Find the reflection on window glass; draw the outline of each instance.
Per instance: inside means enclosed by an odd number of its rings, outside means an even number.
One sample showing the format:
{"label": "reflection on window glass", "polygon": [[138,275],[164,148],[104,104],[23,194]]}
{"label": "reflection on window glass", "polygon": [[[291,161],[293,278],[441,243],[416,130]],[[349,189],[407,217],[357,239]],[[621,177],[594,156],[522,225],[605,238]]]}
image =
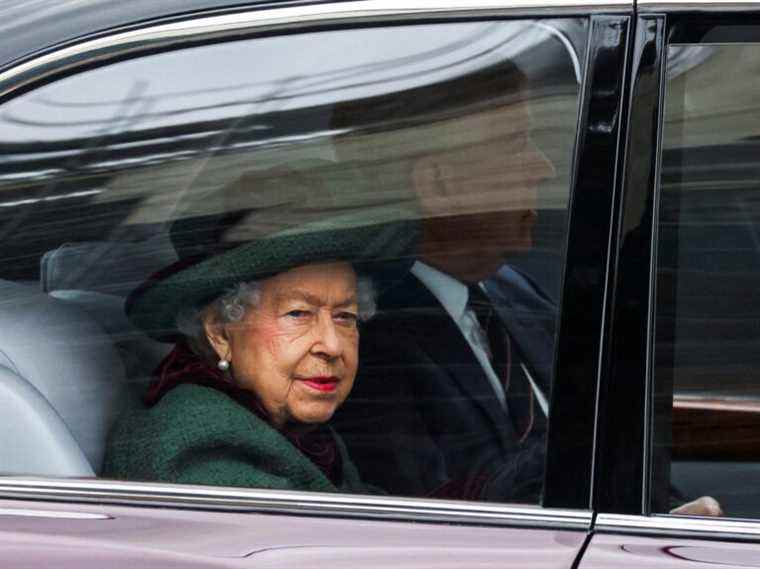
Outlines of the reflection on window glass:
{"label": "reflection on window glass", "polygon": [[540,503],[565,225],[586,21],[564,19],[375,28],[297,34],[226,43],[143,57],[73,76],[26,94],[0,107],[0,231],[4,232],[0,276],[11,302],[0,318],[25,328],[0,348],[12,359],[14,381],[33,384],[46,399],[47,413],[23,419],[68,436],[54,464],[42,450],[54,437],[29,442],[23,456],[0,458],[0,471],[47,475],[101,475],[110,478],[297,490],[330,491]]}
{"label": "reflection on window glass", "polygon": [[653,509],[665,512],[667,499],[711,495],[720,502],[726,515],[738,517],[760,515],[760,506],[754,481],[760,469],[760,264],[760,198],[758,144],[760,137],[760,107],[756,95],[759,88],[760,45],[721,45],[675,46],[669,49],[659,212],[655,368],[655,475],[661,494]]}

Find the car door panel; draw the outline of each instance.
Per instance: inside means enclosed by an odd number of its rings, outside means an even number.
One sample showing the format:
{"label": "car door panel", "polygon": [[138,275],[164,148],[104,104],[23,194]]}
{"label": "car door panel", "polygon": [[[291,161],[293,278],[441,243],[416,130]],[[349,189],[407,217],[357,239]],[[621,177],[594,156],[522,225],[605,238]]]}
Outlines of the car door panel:
{"label": "car door panel", "polygon": [[4,567],[43,567],[47,560],[55,559],[55,567],[121,566],[174,567],[362,567],[382,569],[401,566],[406,567],[532,567],[550,569],[565,569],[571,566],[585,539],[586,531],[574,530],[474,526],[331,517],[318,519],[303,516],[146,507],[138,508],[117,505],[41,503],[7,500],[0,503],[0,546]]}
{"label": "car door panel", "polygon": [[725,568],[756,567],[760,566],[760,558],[757,543],[737,543],[728,541],[655,536],[618,535],[594,534],[579,566],[583,569],[598,569],[614,567],[649,567],[653,569],[680,567],[713,567],[717,565]]}

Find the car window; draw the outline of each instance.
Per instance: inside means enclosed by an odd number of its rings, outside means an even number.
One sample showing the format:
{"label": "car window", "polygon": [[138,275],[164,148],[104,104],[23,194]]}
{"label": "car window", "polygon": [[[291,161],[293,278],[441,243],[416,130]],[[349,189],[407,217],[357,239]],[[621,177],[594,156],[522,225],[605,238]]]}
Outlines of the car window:
{"label": "car window", "polygon": [[158,53],[88,70],[29,91],[0,105],[0,279],[6,301],[0,308],[0,372],[24,410],[5,415],[20,444],[0,452],[0,470],[7,474],[82,476],[235,486],[540,503],[560,285],[586,30],[583,19],[545,19],[373,27],[276,35]]}
{"label": "car window", "polygon": [[[718,44],[706,37],[704,43],[671,45],[667,52],[667,72],[662,145],[658,226],[654,377],[655,403],[655,449],[665,450],[668,458],[655,465],[663,484],[669,479],[669,498],[709,495],[717,498],[728,517],[756,517],[760,512],[754,481],[760,462],[757,440],[760,424],[760,379],[757,359],[760,263],[756,144],[760,133],[760,115],[755,97],[760,56],[759,43]],[[655,504],[655,511],[667,511],[668,503]]]}

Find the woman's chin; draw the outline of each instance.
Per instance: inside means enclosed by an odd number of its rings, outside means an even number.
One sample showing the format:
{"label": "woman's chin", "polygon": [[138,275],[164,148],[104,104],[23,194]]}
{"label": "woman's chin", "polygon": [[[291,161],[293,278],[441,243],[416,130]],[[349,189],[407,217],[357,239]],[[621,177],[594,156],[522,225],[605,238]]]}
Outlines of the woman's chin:
{"label": "woman's chin", "polygon": [[298,424],[316,426],[328,422],[332,417],[338,405],[327,402],[321,402],[319,403],[313,403],[306,405],[302,408],[293,410],[292,417],[292,421]]}

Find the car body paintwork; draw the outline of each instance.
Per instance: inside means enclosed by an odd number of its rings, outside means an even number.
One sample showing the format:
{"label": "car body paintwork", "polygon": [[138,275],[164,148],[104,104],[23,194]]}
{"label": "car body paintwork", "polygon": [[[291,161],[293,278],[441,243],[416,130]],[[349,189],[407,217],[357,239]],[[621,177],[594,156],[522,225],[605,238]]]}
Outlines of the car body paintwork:
{"label": "car body paintwork", "polygon": [[559,569],[570,567],[585,539],[585,532],[488,527],[466,527],[444,524],[395,522],[236,512],[219,512],[182,509],[26,502],[0,501],[0,555],[4,567],[42,566],[53,561],[56,567],[133,567],[137,564],[149,567],[281,567],[347,568],[358,566],[372,568],[399,567],[481,567],[485,568],[528,567]]}

